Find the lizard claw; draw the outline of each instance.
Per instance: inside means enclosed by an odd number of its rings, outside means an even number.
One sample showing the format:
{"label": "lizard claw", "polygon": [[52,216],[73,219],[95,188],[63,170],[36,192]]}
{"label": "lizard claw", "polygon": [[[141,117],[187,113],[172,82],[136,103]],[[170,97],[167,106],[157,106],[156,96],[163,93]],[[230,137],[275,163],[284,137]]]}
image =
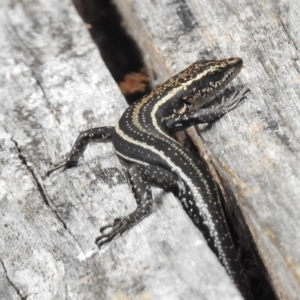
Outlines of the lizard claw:
{"label": "lizard claw", "polygon": [[61,164],[47,171],[43,177],[44,177],[44,178],[49,176],[50,174],[59,169],[65,167],[65,163],[64,163],[62,164]]}
{"label": "lizard claw", "polygon": [[51,169],[46,172],[44,176],[43,174],[43,178],[49,177],[50,173],[51,174],[55,171],[59,169],[63,168],[63,170],[77,166],[77,161],[66,161]]}
{"label": "lizard claw", "polygon": [[112,224],[109,224],[100,228],[100,232],[103,233],[106,229],[111,228],[111,230],[107,233],[100,236],[96,238],[95,242],[99,248],[106,243],[111,241],[113,238],[119,234],[121,235],[123,233],[129,228],[131,227],[130,224],[130,219],[127,217],[123,218],[116,218]]}
{"label": "lizard claw", "polygon": [[100,228],[100,233],[103,233],[107,228],[111,228],[115,226],[117,223],[121,221],[121,218],[116,218],[112,224],[109,224],[104,226]]}
{"label": "lizard claw", "polygon": [[[95,242],[99,248],[106,243],[110,242],[112,239],[118,235],[121,235],[130,228],[132,227],[139,222],[149,214],[151,212],[138,208],[134,211],[134,212],[125,217],[120,218],[116,218],[112,224],[109,224],[100,228],[100,232],[103,234],[99,236],[99,237],[96,238]],[[110,227],[110,231],[109,231],[105,234],[104,235],[103,232]]]}
{"label": "lizard claw", "polygon": [[250,91],[250,89],[246,89],[246,90],[242,92],[241,97],[239,91],[234,92],[233,94],[227,102],[226,99],[222,98],[222,102],[220,106],[218,107],[224,110],[224,113],[226,113],[232,110],[241,102],[247,98],[247,95]]}

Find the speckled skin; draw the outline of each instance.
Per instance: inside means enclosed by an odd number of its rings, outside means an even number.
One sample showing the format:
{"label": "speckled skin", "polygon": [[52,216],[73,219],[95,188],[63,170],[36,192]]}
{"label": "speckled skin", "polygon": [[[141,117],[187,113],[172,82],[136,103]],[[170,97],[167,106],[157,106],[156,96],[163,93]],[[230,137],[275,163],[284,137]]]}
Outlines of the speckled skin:
{"label": "speckled skin", "polygon": [[209,101],[212,97],[238,74],[242,66],[242,60],[238,58],[232,58],[216,61],[200,61],[193,64],[186,69],[174,76],[139,101],[128,107],[115,127],[104,127],[92,129],[80,134],[66,162],[59,167],[71,167],[75,165],[90,141],[112,141],[117,155],[128,167],[127,175],[137,204],[136,210],[129,215],[125,217],[115,219],[114,223],[100,228],[102,234],[106,229],[110,229],[95,240],[100,247],[139,222],[151,213],[152,202],[151,185],[155,185],[172,192],[180,201],[189,216],[205,237],[208,244],[246,299],[252,299],[251,294],[237,256],[224,216],[216,184],[211,175],[204,161],[195,157],[186,149],[170,136],[174,131],[181,130],[195,124],[215,121],[236,106],[246,97],[244,93],[240,98],[236,95],[216,108],[200,109],[202,105]]}

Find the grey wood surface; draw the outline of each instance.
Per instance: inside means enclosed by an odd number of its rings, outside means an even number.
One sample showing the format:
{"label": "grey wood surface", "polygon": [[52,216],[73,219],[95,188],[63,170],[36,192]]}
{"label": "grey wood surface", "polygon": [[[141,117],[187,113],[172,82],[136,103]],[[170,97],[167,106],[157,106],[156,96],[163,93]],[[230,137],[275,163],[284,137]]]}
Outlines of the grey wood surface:
{"label": "grey wood surface", "polygon": [[300,1],[199,1],[195,0],[131,1],[115,0],[128,30],[134,37],[145,55],[145,59],[154,77],[159,83],[198,59],[211,59],[235,56],[243,58],[245,67],[233,84],[239,88],[251,88],[251,94],[245,102],[213,125],[211,129],[202,133],[202,138],[229,193],[234,195],[248,225],[278,298],[283,299],[300,299],[300,156],[299,152],[300,148],[300,65],[299,60],[300,38]]}
{"label": "grey wood surface", "polygon": [[111,145],[94,145],[89,148],[77,168],[53,173],[48,179],[41,178],[47,170],[67,156],[79,132],[88,128],[114,124],[126,106],[125,102],[103,63],[84,26],[70,2],[66,0],[43,1],[39,0],[17,1],[2,0],[0,6],[0,97],[1,101],[0,120],[0,273],[0,298],[7,299],[205,299],[242,299],[215,257],[208,248],[200,232],[196,230],[176,199],[172,195],[156,190],[156,204],[153,214],[137,226],[99,251],[94,244],[99,228],[121,215],[127,214],[134,209],[135,203],[125,179],[123,171],[115,156]]}

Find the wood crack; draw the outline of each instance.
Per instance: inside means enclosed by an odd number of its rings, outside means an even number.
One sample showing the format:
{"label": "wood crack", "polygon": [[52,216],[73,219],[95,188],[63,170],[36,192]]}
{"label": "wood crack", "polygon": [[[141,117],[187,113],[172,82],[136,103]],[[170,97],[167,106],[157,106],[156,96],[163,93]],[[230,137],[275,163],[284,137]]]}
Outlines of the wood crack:
{"label": "wood crack", "polygon": [[27,161],[16,141],[12,138],[11,139],[14,144],[18,152],[18,156],[22,163],[27,169],[31,175],[36,184],[37,188],[41,195],[44,203],[47,205],[57,218],[59,220],[63,227],[68,233],[79,247],[84,254],[84,251],[81,245],[74,235],[71,232],[68,228],[66,223],[65,222],[58,213],[50,204],[50,202],[47,197],[41,183],[39,181],[33,169],[29,166]]}
{"label": "wood crack", "polygon": [[20,290],[8,275],[7,269],[6,268],[2,259],[0,257],[0,262],[3,268],[5,275],[6,278],[10,285],[11,285],[18,295],[22,300],[26,300],[27,299],[29,295],[23,296],[21,291]]}

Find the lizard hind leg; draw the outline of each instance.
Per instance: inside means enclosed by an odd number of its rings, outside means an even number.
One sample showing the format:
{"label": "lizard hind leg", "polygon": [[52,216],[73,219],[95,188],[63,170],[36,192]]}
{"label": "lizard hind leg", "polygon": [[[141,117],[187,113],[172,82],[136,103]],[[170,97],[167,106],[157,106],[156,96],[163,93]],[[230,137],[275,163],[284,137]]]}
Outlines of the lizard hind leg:
{"label": "lizard hind leg", "polygon": [[[112,224],[109,224],[100,228],[102,235],[96,238],[95,242],[99,248],[103,245],[109,242],[118,235],[122,235],[126,231],[138,223],[147,216],[151,213],[152,205],[152,197],[151,188],[149,184],[141,172],[140,168],[137,164],[133,164],[128,167],[127,174],[132,191],[136,200],[137,206],[136,210],[124,217],[116,218]],[[110,229],[107,233],[103,233],[108,229]]]}
{"label": "lizard hind leg", "polygon": [[[99,228],[102,235],[97,238],[95,242],[99,248],[104,244],[110,242],[115,237],[122,234],[135,225],[150,214],[152,210],[152,194],[150,185],[157,186],[168,192],[172,192],[175,196],[180,198],[184,192],[184,188],[180,182],[178,176],[158,166],[133,164],[129,166],[127,174],[131,188],[137,203],[137,206],[136,210],[127,216],[115,219],[113,223]],[[107,233],[103,233],[109,229],[110,229]]]}

